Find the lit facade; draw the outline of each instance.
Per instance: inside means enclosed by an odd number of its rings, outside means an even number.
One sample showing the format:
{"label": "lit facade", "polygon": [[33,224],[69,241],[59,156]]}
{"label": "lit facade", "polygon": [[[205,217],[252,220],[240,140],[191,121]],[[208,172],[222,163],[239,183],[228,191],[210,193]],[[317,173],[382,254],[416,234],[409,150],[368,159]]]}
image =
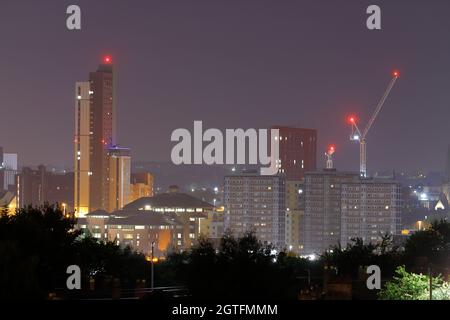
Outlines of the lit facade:
{"label": "lit facade", "polygon": [[123,211],[154,212],[161,214],[177,224],[175,235],[176,239],[174,245],[178,250],[186,250],[192,247],[197,241],[201,234],[205,234],[206,230],[202,229],[205,225],[204,221],[207,219],[209,214],[214,211],[214,206],[208,203],[184,193],[179,192],[177,187],[173,186],[167,192],[148,197],[141,198],[130,203],[124,207]]}
{"label": "lit facade", "polygon": [[130,202],[131,202],[143,197],[151,197],[154,195],[153,186],[154,182],[154,178],[152,174],[147,172],[140,173],[135,173],[131,174],[130,197]]}
{"label": "lit facade", "polygon": [[17,199],[13,193],[9,191],[1,191],[0,189],[0,208],[6,208],[7,210],[8,215],[14,215],[16,211],[17,207]]}
{"label": "lit facade", "polygon": [[3,156],[3,149],[0,145],[0,191],[2,191],[2,186],[4,179],[4,174],[5,166]]}
{"label": "lit facade", "polygon": [[109,161],[109,175],[108,179],[109,191],[108,199],[109,199],[108,211],[112,212],[115,210],[122,209],[125,205],[129,203],[130,195],[130,179],[131,161],[130,150],[125,148],[114,147],[109,149],[108,155]]}
{"label": "lit facade", "polygon": [[180,225],[161,214],[149,211],[137,211],[129,210],[110,213],[102,210],[97,210],[86,215],[84,218],[78,219],[77,228],[82,230],[88,233],[97,239],[105,241],[111,241],[120,246],[129,246],[135,250],[150,257],[152,250],[152,244],[154,241],[154,256],[159,258],[163,257],[169,253],[178,250],[177,243],[177,235],[181,229]]}
{"label": "lit facade", "polygon": [[89,82],[76,82],[75,97],[75,113],[74,166],[75,170],[74,185],[75,212],[78,217],[83,217],[86,213],[100,209],[112,211],[124,206],[130,200],[130,156],[121,154],[116,145],[116,120],[114,67],[110,57],[106,57],[103,62],[98,66],[97,71],[89,73]]}
{"label": "lit facade", "polygon": [[92,173],[90,169],[90,160],[91,122],[90,93],[90,86],[89,82],[77,82],[75,89],[75,127],[74,150],[74,206],[77,216],[82,217],[89,212],[90,183],[90,176]]}
{"label": "lit facade", "polygon": [[304,201],[303,182],[301,181],[289,180],[291,181],[286,181],[286,206],[285,231],[286,245],[288,250],[299,254],[302,248],[301,239],[301,226],[303,222],[304,208]]}
{"label": "lit facade", "polygon": [[286,212],[285,201],[285,181],[283,177],[279,176],[262,176],[255,174],[244,174],[246,175],[226,176],[225,179],[224,194],[225,220],[225,230],[230,229],[235,235],[240,236],[246,232],[250,231],[254,231],[256,236],[261,242],[273,245],[280,249],[285,248],[285,216]]}
{"label": "lit facade", "polygon": [[18,168],[17,159],[17,154],[9,153],[4,153],[2,147],[0,147],[0,191],[5,190],[13,192],[15,191],[15,176],[17,173]]}
{"label": "lit facade", "polygon": [[14,185],[15,180],[14,178],[18,171],[18,169],[17,154],[8,153],[4,153],[3,157],[4,169],[4,183],[3,187],[5,191],[6,190],[13,191],[12,185],[13,187]]}
{"label": "lit facade", "polygon": [[218,211],[212,211],[207,213],[207,218],[200,221],[200,233],[209,239],[218,241],[224,234],[224,212]]}

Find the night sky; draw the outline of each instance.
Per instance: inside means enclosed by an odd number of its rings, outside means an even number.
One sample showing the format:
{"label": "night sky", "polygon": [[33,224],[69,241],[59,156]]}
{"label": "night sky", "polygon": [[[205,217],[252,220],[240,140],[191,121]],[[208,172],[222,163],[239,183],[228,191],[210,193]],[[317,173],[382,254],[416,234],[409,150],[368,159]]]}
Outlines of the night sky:
{"label": "night sky", "polygon": [[[192,128],[193,120],[203,120],[204,128],[267,128],[274,124],[298,126],[318,129],[318,167],[324,167],[323,151],[330,142],[336,144],[335,166],[340,169],[358,170],[358,145],[349,141],[350,130],[345,117],[351,112],[359,114],[364,126],[390,80],[392,70],[397,67],[402,73],[368,137],[368,169],[402,169],[443,170],[450,133],[450,0],[421,1],[348,1],[293,1],[236,0],[226,1],[203,0],[157,1],[80,1],[46,1],[0,0],[0,145],[8,152],[18,152],[20,165],[46,164],[73,167],[74,82],[87,80],[89,71],[95,70],[103,55],[110,54],[116,63],[118,82],[118,143],[132,148],[133,160],[170,161],[170,133],[177,128]],[[369,31],[366,27],[366,7],[376,3],[382,7],[382,31]],[[66,30],[66,7],[77,3],[82,9],[82,31]]]}

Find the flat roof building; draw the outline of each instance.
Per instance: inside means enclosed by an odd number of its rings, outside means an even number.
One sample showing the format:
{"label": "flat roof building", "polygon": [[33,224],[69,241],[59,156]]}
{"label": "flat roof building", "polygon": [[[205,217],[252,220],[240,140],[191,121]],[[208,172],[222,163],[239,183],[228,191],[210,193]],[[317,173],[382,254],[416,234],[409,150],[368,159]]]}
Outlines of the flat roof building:
{"label": "flat roof building", "polygon": [[321,171],[309,172],[305,174],[304,192],[305,209],[301,227],[301,253],[305,255],[322,254],[331,247],[339,244],[345,246],[354,238],[361,238],[367,243],[380,241],[382,236],[386,234],[393,236],[399,234],[401,230],[400,218],[402,207],[402,191],[399,182],[389,179],[362,178],[358,172],[340,172],[334,169],[325,169]]}
{"label": "flat roof building", "polygon": [[242,174],[242,175],[225,176],[224,197],[224,207],[225,230],[230,230],[235,236],[240,236],[249,231],[254,231],[256,236],[262,243],[271,244],[280,249],[285,248],[285,215],[286,211],[285,202],[285,182],[284,177],[278,175],[272,176],[263,176],[255,174]]}
{"label": "flat roof building", "polygon": [[279,129],[279,137],[276,137],[279,142],[279,172],[285,175],[286,180],[299,180],[303,179],[305,172],[316,170],[316,155],[317,131],[313,129],[309,129],[283,126],[273,126],[272,129]]}

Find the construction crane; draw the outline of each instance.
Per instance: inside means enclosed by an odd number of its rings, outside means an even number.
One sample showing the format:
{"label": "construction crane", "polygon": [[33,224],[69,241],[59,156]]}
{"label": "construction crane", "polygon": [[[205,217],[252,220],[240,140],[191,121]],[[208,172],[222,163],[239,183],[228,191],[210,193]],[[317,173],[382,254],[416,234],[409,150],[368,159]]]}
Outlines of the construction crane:
{"label": "construction crane", "polygon": [[360,174],[363,178],[367,176],[367,144],[366,137],[373,124],[382,108],[394,85],[396,81],[400,75],[399,71],[393,71],[392,78],[386,90],[377,105],[374,112],[368,122],[364,130],[362,133],[357,125],[357,120],[355,116],[350,116],[349,119],[352,129],[351,133],[350,140],[355,141],[359,141],[360,145]]}

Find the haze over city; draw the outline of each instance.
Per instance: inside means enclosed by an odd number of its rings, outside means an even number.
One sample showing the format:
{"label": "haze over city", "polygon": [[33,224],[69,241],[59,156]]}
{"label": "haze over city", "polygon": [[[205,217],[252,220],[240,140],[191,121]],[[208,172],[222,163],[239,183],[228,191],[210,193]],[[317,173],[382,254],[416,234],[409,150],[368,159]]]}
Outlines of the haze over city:
{"label": "haze over city", "polygon": [[322,154],[330,142],[336,144],[335,167],[345,170],[358,170],[358,145],[349,141],[350,128],[346,121],[348,113],[357,114],[365,124],[389,81],[394,68],[401,70],[401,76],[368,137],[369,169],[408,169],[443,170],[447,147],[450,92],[446,76],[450,71],[450,44],[441,32],[450,28],[449,12],[450,2],[436,1],[417,11],[420,1],[398,1],[383,4],[383,29],[379,32],[367,32],[364,26],[365,17],[362,13],[370,3],[366,1],[331,2],[311,1],[275,3],[268,1],[233,3],[222,1],[199,1],[187,4],[182,1],[160,2],[142,2],[139,7],[120,1],[77,1],[83,9],[83,24],[80,32],[70,32],[64,28],[66,1],[57,2],[41,1],[39,6],[32,6],[32,1],[3,1],[0,5],[0,34],[3,40],[0,64],[0,105],[6,117],[2,117],[0,129],[4,149],[19,154],[19,165],[35,165],[40,163],[73,167],[73,82],[85,79],[86,71],[94,69],[105,54],[112,55],[116,67],[118,128],[119,144],[131,147],[134,160],[170,161],[170,133],[177,128],[192,129],[193,120],[202,120],[205,126],[217,128],[266,128],[278,124],[318,129],[318,168],[324,165]]}
{"label": "haze over city", "polygon": [[[0,301],[53,301],[83,304],[62,310],[98,316],[87,309],[89,304],[109,303],[93,311],[131,318],[140,307],[153,318],[187,318],[280,319],[289,314],[324,313],[364,316],[347,303],[323,309],[329,300],[361,301],[450,300],[450,120],[449,60],[450,2],[446,0],[283,0],[144,0],[41,0],[0,0],[0,112]],[[381,313],[380,319],[386,318],[386,308],[370,308]],[[412,303],[407,305],[407,312],[415,313]],[[121,301],[135,306],[122,308]],[[46,303],[55,312],[56,304]]]}

